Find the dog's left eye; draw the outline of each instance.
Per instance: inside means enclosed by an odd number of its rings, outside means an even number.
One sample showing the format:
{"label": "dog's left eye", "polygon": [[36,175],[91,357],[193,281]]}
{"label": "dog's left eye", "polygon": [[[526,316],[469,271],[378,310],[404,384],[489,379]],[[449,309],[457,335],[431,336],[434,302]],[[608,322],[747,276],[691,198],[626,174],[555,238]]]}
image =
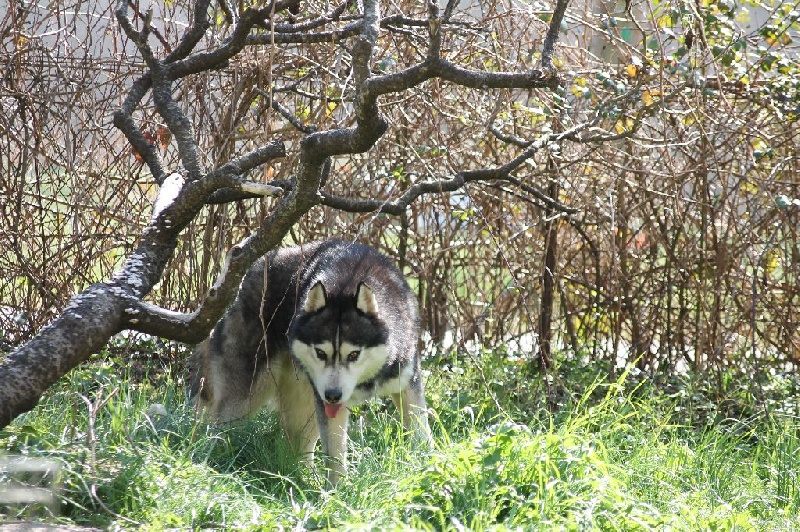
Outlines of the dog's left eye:
{"label": "dog's left eye", "polygon": [[320,360],[325,361],[327,360],[327,354],[321,349],[317,348],[315,349],[316,355]]}
{"label": "dog's left eye", "polygon": [[357,360],[360,354],[360,351],[356,350],[354,350],[347,355],[347,361],[349,362],[353,362]]}

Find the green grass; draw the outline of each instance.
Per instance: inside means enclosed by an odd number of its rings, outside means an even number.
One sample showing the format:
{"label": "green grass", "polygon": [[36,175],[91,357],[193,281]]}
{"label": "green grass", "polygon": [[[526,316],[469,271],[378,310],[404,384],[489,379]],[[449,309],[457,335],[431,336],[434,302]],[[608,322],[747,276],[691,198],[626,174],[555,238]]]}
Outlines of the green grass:
{"label": "green grass", "polygon": [[[161,371],[131,380],[122,362],[104,359],[70,374],[31,412],[0,433],[0,449],[30,456],[44,456],[61,462],[64,503],[60,521],[106,527],[163,529],[198,527],[384,529],[683,530],[783,530],[800,528],[800,423],[788,413],[768,414],[754,399],[739,399],[740,420],[707,413],[718,405],[687,382],[662,388],[626,375],[614,381],[594,380],[592,369],[563,366],[549,391],[562,399],[551,414],[543,408],[544,379],[525,375],[519,360],[496,354],[483,354],[479,365],[456,358],[428,362],[443,369],[428,377],[428,397],[436,412],[432,422],[437,444],[432,452],[417,451],[403,436],[390,405],[379,401],[358,409],[351,427],[351,471],[335,492],[326,489],[319,466],[309,468],[293,457],[274,416],[265,415],[239,426],[220,429],[201,424],[185,400],[181,377]],[[169,415],[146,414],[152,403],[164,403]],[[17,518],[12,507],[5,517]],[[775,386],[784,392],[795,387]]]}

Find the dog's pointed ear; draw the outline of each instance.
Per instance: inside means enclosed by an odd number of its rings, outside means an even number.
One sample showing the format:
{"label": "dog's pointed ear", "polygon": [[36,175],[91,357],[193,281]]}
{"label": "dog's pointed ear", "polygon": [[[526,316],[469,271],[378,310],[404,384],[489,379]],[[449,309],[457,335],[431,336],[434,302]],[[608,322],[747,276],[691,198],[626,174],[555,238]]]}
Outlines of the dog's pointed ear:
{"label": "dog's pointed ear", "polygon": [[356,296],[356,308],[360,311],[366,314],[374,315],[378,315],[377,303],[375,296],[372,290],[369,286],[362,282],[358,286]]}
{"label": "dog's pointed ear", "polygon": [[317,281],[309,291],[306,297],[304,308],[304,312],[308,313],[316,311],[324,307],[326,304],[327,295],[324,287],[321,281]]}

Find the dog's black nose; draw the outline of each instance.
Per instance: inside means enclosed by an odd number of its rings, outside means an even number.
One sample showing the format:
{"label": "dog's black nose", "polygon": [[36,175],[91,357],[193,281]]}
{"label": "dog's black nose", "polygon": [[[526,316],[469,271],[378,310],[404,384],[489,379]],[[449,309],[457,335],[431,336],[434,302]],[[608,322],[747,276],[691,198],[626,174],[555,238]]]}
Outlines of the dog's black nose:
{"label": "dog's black nose", "polygon": [[338,403],[342,397],[342,393],[340,389],[326,389],[324,395],[324,399],[329,403]]}

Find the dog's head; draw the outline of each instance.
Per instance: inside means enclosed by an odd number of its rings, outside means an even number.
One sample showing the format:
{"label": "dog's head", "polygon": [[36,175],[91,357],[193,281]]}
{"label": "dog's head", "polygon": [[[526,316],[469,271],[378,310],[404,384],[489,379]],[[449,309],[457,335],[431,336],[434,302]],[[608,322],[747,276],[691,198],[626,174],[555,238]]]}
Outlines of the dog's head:
{"label": "dog's head", "polygon": [[328,417],[335,417],[343,405],[347,404],[358,384],[373,379],[390,360],[386,344],[388,330],[385,322],[381,317],[381,310],[373,290],[363,282],[358,285],[354,294],[329,292],[321,281],[317,281],[307,292],[303,306],[293,323],[290,342],[293,354],[305,368],[318,394],[323,400]]}

